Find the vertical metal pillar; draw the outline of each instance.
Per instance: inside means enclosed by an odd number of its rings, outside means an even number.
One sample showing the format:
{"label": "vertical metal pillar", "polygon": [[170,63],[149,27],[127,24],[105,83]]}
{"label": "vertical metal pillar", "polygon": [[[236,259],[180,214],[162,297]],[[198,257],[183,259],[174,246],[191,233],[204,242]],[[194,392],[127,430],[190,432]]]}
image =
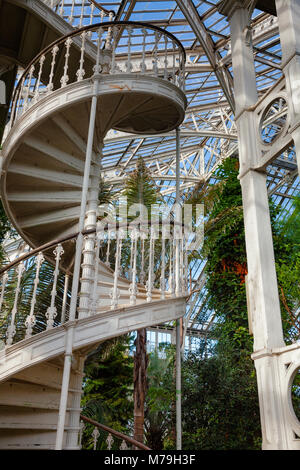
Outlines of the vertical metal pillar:
{"label": "vertical metal pillar", "polygon": [[[70,307],[69,322],[75,321],[78,293],[80,270],[83,241],[83,233],[85,220],[87,200],[92,157],[92,151],[95,125],[98,94],[99,77],[95,75],[94,82],[94,86],[91,106],[88,136],[84,172],[80,213],[78,229],[79,233],[76,242],[75,260],[74,265]],[[66,344],[64,366],[59,411],[55,450],[61,450],[63,446],[64,430],[67,405],[69,384],[71,368],[73,344],[74,328],[71,323],[66,334]]]}
{"label": "vertical metal pillar", "polygon": [[235,115],[238,133],[239,145],[240,173],[239,177],[242,189],[245,233],[248,269],[249,314],[252,325],[254,340],[254,352],[252,356],[255,362],[257,376],[262,430],[263,442],[263,449],[285,449],[287,445],[284,418],[284,406],[280,386],[278,359],[273,350],[284,346],[273,246],[266,181],[266,174],[252,169],[261,156],[260,151],[256,143],[256,124],[255,116],[250,107],[257,102],[258,97],[257,92],[253,50],[251,40],[251,30],[249,29],[250,13],[247,8],[250,3],[246,0],[225,0],[219,6],[219,11],[228,16],[231,32],[232,58],[233,65],[234,87],[236,104]]}
{"label": "vertical metal pillar", "polygon": [[[180,321],[178,318],[176,321],[176,449],[181,451],[182,447],[182,427],[181,404],[181,347],[180,340],[181,342],[180,329]],[[176,128],[176,205],[178,206],[180,203],[180,132],[179,128]],[[178,239],[176,242],[176,292],[179,293],[180,289],[178,284],[182,281],[179,277],[180,270],[179,261],[179,244],[180,240]]]}

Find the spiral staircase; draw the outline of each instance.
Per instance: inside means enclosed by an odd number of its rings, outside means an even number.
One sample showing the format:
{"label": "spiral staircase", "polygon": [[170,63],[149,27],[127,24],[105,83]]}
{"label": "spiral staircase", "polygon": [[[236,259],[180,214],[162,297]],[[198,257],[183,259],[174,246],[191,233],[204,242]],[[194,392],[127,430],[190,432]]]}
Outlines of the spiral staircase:
{"label": "spiral staircase", "polygon": [[[171,131],[183,121],[186,104],[184,89],[184,49],[174,36],[156,27],[140,23],[105,21],[75,29],[58,15],[58,2],[26,2],[26,12],[20,2],[3,1],[0,8],[19,10],[14,19],[16,25],[23,14],[23,42],[18,43],[32,54],[24,54],[24,71],[12,94],[8,132],[2,146],[1,196],[6,212],[17,231],[31,247],[31,251],[1,269],[0,317],[4,347],[0,352],[0,449],[79,449],[80,413],[84,361],[88,353],[94,350],[104,340],[143,328],[180,318],[184,314],[187,291],[187,253],[184,239],[161,240],[159,259],[155,254],[155,237],[151,229],[141,230],[141,226],[127,232],[127,228],[99,226],[97,210],[103,139],[110,129],[145,135]],[[46,262],[53,268],[46,298],[47,309],[41,310],[40,296],[45,297],[40,280]],[[25,45],[31,36],[25,33],[33,21],[41,35],[32,37],[35,48]],[[133,38],[140,35],[140,61],[132,63],[131,55],[136,45]],[[145,60],[145,52],[152,46],[153,60],[151,66]],[[63,297],[57,294],[59,283],[64,283]],[[125,270],[122,255],[128,256],[129,249],[130,259]],[[158,67],[159,56],[164,58],[164,68]],[[61,445],[57,446],[59,428],[61,435]],[[23,281],[31,273],[31,283]]]}

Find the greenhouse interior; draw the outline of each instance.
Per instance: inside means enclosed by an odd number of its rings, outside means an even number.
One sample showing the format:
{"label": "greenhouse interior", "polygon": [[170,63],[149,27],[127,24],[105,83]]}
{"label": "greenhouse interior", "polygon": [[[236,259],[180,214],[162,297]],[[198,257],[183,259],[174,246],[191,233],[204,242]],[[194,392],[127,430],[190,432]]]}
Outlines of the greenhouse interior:
{"label": "greenhouse interior", "polygon": [[300,0],[151,0],[0,0],[0,220],[0,450],[78,450],[171,452],[215,450],[300,450],[300,206],[299,189],[300,135]]}

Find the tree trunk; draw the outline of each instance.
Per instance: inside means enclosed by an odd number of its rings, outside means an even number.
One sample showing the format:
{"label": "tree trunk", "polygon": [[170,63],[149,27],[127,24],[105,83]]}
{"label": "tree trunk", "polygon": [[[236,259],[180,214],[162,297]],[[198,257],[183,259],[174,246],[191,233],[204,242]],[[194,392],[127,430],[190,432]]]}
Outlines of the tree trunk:
{"label": "tree trunk", "polygon": [[144,407],[145,399],[147,388],[147,373],[148,357],[146,349],[146,329],[142,329],[137,331],[137,337],[135,343],[136,347],[136,351],[134,357],[134,438],[138,441],[143,443],[144,437]]}

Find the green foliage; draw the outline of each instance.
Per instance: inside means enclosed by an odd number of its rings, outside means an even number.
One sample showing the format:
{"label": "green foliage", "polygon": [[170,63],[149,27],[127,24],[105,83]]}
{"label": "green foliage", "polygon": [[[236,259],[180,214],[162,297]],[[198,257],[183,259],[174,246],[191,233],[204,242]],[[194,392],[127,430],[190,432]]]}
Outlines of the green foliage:
{"label": "green foliage", "polygon": [[[245,244],[241,189],[238,179],[238,162],[234,159],[227,159],[214,175],[219,182],[213,186],[200,187],[190,196],[194,203],[204,202],[206,209],[205,238],[203,250],[198,257],[207,259],[206,270],[207,278],[206,287],[208,294],[210,309],[216,313],[217,324],[212,331],[217,341],[212,356],[190,355],[183,365],[183,413],[184,445],[186,449],[253,449],[260,448],[260,426],[256,380],[254,366],[250,356],[252,351],[252,338],[249,334],[245,286],[245,276],[247,272],[247,261]],[[290,211],[284,219],[278,208],[270,201],[270,214],[273,233],[275,257],[282,311],[283,327],[286,341],[295,340],[299,335],[299,321],[296,317],[296,312],[299,306],[299,199],[295,198],[293,215]],[[297,385],[294,385],[293,400],[299,401]]]}
{"label": "green foliage", "polygon": [[158,203],[161,199],[157,189],[153,180],[152,181],[151,173],[145,164],[143,158],[140,157],[137,161],[136,168],[134,171],[129,174],[125,182],[125,187],[123,193],[123,195],[127,197],[128,208],[134,204],[143,204],[147,208],[148,214],[149,219],[151,215],[151,206]]}
{"label": "green foliage", "polygon": [[256,388],[256,380],[251,358],[247,354],[243,353],[239,355],[238,362],[233,366],[230,356],[218,354],[210,357],[199,357],[199,354],[190,354],[183,363],[182,374],[183,389],[182,400],[183,442],[184,449],[191,450],[203,450],[260,449],[260,441],[259,410]]}
{"label": "green foliage", "polygon": [[174,426],[174,422],[175,418],[174,413],[175,393],[174,378],[175,353],[174,346],[168,345],[160,345],[159,351],[156,350],[149,354],[149,363],[147,371],[148,387],[146,400],[145,423],[145,435],[147,444],[151,449],[156,450],[165,449],[170,444],[174,446],[172,431]]}
{"label": "green foliage", "polygon": [[[100,344],[96,352],[91,355],[88,359],[85,366],[84,393],[82,399],[83,414],[93,419],[114,429],[128,434],[128,430],[133,413],[132,387],[133,367],[133,358],[129,354],[130,343],[131,339],[129,334],[121,337],[106,341]],[[90,433],[85,432],[83,440],[83,448],[89,448],[93,445]]]}

